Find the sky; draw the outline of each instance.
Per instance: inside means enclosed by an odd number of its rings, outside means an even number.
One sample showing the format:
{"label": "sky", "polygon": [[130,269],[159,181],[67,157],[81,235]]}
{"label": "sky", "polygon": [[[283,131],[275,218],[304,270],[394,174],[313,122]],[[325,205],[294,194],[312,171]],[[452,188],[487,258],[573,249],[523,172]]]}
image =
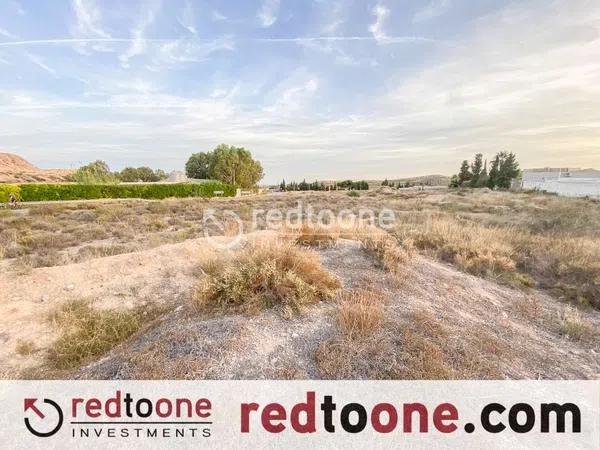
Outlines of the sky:
{"label": "sky", "polygon": [[181,170],[191,153],[210,150],[221,143],[247,147],[264,164],[266,183],[297,179],[378,179],[457,172],[460,162],[481,151],[488,159],[501,150],[515,151],[522,167],[600,167],[600,1],[596,0],[157,0],[122,1],[106,0],[1,0],[0,5],[0,151],[16,153],[43,168],[76,167],[99,158],[115,169],[145,165],[166,170]]}

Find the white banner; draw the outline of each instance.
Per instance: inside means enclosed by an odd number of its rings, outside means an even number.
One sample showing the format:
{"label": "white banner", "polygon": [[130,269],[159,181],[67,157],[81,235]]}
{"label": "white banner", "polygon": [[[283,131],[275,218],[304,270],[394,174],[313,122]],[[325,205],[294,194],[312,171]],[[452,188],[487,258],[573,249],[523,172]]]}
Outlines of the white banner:
{"label": "white banner", "polygon": [[48,449],[53,448],[223,448],[366,448],[487,448],[600,449],[600,382],[596,381],[433,381],[429,382],[379,381],[151,381],[2,381],[0,385],[0,441],[4,448]]}

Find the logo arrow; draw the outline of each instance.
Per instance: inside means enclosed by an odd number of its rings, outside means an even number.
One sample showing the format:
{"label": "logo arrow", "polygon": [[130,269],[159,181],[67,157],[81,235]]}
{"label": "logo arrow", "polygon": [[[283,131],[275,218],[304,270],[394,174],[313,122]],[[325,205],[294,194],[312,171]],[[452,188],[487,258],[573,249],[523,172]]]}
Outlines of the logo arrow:
{"label": "logo arrow", "polygon": [[30,409],[37,415],[42,419],[44,420],[45,416],[35,405],[35,401],[36,403],[37,399],[24,399],[24,411],[26,412]]}

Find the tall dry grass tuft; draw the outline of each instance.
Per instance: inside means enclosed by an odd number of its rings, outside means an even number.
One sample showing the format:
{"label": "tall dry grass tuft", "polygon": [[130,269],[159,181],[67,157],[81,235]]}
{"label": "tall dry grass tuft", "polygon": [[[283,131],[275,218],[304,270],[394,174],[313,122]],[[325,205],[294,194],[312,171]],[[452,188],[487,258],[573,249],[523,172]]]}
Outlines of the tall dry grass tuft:
{"label": "tall dry grass tuft", "polygon": [[407,239],[401,244],[389,233],[381,229],[373,227],[369,227],[359,234],[359,238],[365,249],[374,255],[381,263],[384,268],[393,274],[398,276],[404,273],[406,263],[410,260],[413,255],[414,251],[412,240]]}
{"label": "tall dry grass tuft", "polygon": [[384,318],[383,303],[382,294],[370,291],[362,290],[354,290],[342,292],[337,305],[336,316],[337,322],[340,329],[343,334],[351,339],[359,339],[373,334],[380,329]]}
{"label": "tall dry grass tuft", "polygon": [[305,306],[315,303],[322,299],[331,299],[341,283],[322,266],[316,253],[310,250],[300,248],[290,243],[278,240],[261,240],[249,244],[230,258],[210,260],[202,265],[207,276],[202,279],[196,289],[194,300],[195,306],[201,309],[234,310],[252,314],[271,307],[280,306],[284,308],[286,315],[302,311]]}

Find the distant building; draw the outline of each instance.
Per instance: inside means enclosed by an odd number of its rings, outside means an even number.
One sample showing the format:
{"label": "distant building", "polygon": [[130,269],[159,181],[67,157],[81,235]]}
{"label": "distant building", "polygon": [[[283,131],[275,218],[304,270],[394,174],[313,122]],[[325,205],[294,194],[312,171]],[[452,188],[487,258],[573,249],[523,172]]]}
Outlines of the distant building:
{"label": "distant building", "polygon": [[525,190],[540,190],[565,196],[578,197],[600,197],[600,171],[592,169],[585,170],[569,168],[544,168],[542,169],[533,169],[523,171],[523,177],[521,183],[521,188]]}
{"label": "distant building", "polygon": [[169,176],[166,181],[166,182],[175,183],[179,183],[185,182],[189,181],[185,173],[181,171],[173,171]]}

